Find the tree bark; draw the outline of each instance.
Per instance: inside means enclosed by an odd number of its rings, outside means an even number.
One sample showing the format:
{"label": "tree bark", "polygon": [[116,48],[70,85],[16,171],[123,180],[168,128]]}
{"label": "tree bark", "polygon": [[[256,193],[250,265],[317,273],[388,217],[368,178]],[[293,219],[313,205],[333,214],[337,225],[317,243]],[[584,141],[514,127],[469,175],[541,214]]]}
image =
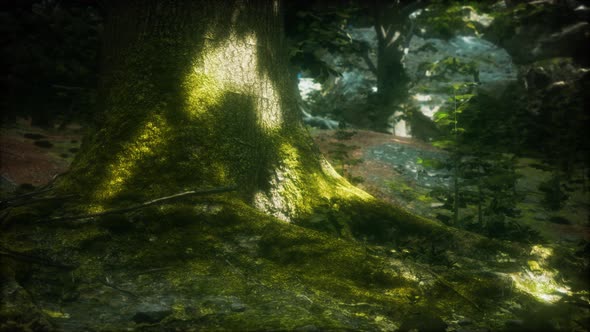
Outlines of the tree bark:
{"label": "tree bark", "polygon": [[395,112],[395,108],[405,100],[407,93],[407,87],[409,80],[402,63],[404,54],[404,50],[408,45],[412,35],[412,29],[407,27],[408,19],[408,15],[412,12],[406,7],[385,1],[376,1],[374,9],[375,23],[375,28],[378,42],[377,61],[377,82],[379,101],[379,105],[373,120],[377,129],[383,129],[387,124],[387,118]]}
{"label": "tree bark", "polygon": [[314,205],[327,198],[342,197],[371,200],[369,195],[351,185],[338,175],[318,152],[301,122],[285,53],[280,1],[111,1],[107,3],[101,95],[103,105],[98,127],[89,135],[72,167],[72,172],[60,183],[62,190],[82,193],[89,205],[87,212],[97,213],[128,200],[138,202],[187,190],[234,185],[238,187],[238,198],[286,221],[312,211]]}

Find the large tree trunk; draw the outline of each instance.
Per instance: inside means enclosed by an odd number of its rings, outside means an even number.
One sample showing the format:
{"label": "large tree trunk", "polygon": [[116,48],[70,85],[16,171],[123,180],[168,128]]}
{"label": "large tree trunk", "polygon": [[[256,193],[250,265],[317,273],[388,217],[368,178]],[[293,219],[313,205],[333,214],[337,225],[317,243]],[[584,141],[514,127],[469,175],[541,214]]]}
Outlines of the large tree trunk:
{"label": "large tree trunk", "polygon": [[310,210],[321,198],[344,197],[370,199],[369,195],[357,189],[338,176],[318,153],[301,123],[284,50],[281,12],[278,1],[187,1],[113,1],[109,4],[105,35],[102,91],[103,111],[100,128],[90,135],[62,187],[69,191],[81,191],[92,205],[92,210],[99,211],[114,202],[121,202],[128,198],[143,199],[171,194],[185,189],[237,185],[240,199],[287,221]]}

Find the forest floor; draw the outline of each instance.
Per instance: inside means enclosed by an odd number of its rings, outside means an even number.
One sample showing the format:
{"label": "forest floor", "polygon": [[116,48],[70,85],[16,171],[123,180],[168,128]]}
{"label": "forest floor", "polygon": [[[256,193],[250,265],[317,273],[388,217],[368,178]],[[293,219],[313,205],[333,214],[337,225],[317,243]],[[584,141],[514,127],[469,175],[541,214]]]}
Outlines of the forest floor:
{"label": "forest floor", "polygon": [[[441,203],[428,194],[436,187],[444,186],[444,174],[425,169],[417,163],[417,158],[445,158],[443,152],[422,141],[363,130],[349,131],[343,136],[341,131],[312,129],[311,133],[320,149],[337,171],[361,188],[378,198],[426,217],[435,218],[446,212],[440,210]],[[22,185],[43,186],[59,174],[66,172],[82,141],[84,130],[81,126],[73,124],[64,129],[32,127],[27,120],[19,119],[15,124],[3,127],[0,134],[0,159],[1,191],[10,192]],[[519,180],[518,189],[527,193],[519,205],[522,215],[520,222],[538,232],[549,242],[576,242],[590,239],[589,207],[590,193],[579,188],[569,193],[570,198],[560,211],[550,211],[543,208],[542,193],[538,188],[540,183],[547,180],[551,174],[534,167],[536,160],[522,158],[519,162],[519,173],[524,176]],[[463,211],[468,214],[474,211]]]}
{"label": "forest floor", "polygon": [[[362,189],[381,199],[404,208],[419,215],[431,218],[450,215],[450,211],[441,209],[442,203],[429,194],[433,189],[448,186],[448,174],[443,170],[434,170],[425,168],[418,163],[418,158],[429,159],[445,159],[445,153],[424,142],[409,138],[396,137],[388,134],[360,130],[348,138],[337,131],[323,130],[313,130],[312,134],[321,150],[338,172],[357,184]],[[522,158],[518,160],[517,173],[521,176],[517,183],[517,191],[521,193],[523,198],[517,205],[520,212],[519,223],[539,233],[548,242],[577,244],[581,240],[590,241],[590,218],[589,213],[590,191],[583,189],[584,184],[570,187],[569,198],[561,209],[554,211],[544,208],[543,195],[538,186],[551,177],[551,173],[538,168],[539,161],[528,158]],[[465,216],[477,213],[472,209],[462,209],[461,214]]]}
{"label": "forest floor", "polygon": [[0,163],[1,191],[12,191],[20,185],[32,185],[36,187],[49,183],[56,175],[66,172],[72,160],[79,148],[83,131],[79,125],[72,125],[64,129],[32,127],[26,119],[18,119],[16,123],[1,128],[0,139]]}
{"label": "forest floor", "polygon": [[[562,208],[560,224],[550,222],[553,215],[543,210],[537,195],[531,195],[521,207],[524,217],[552,237],[557,233],[548,227],[555,224],[563,228],[555,240],[565,245],[555,247],[529,244],[514,246],[425,220],[437,233],[403,236],[394,242],[376,245],[366,241],[349,241],[304,227],[298,227],[261,215],[245,206],[224,205],[214,200],[174,205],[176,210],[153,208],[126,215],[114,215],[92,220],[36,225],[25,212],[19,217],[18,207],[11,222],[2,226],[13,230],[3,233],[2,244],[10,244],[9,248],[0,248],[0,257],[12,264],[14,272],[0,271],[2,296],[20,312],[40,310],[64,331],[103,330],[171,331],[176,330],[230,330],[236,326],[248,330],[258,330],[261,325],[273,330],[402,330],[421,329],[424,324],[438,331],[518,330],[543,331],[556,324],[569,331],[583,331],[569,327],[587,325],[587,287],[581,280],[582,259],[567,261],[557,281],[552,259],[561,264],[563,257],[572,257],[577,242],[588,235],[587,225],[583,223],[583,204],[566,213]],[[312,131],[312,135],[335,169],[373,195],[423,216],[435,218],[440,204],[428,195],[432,187],[444,184],[444,174],[422,169],[417,160],[418,156],[444,157],[444,153],[418,141],[371,132]],[[33,128],[23,120],[11,127],[3,128],[0,138],[2,192],[31,190],[24,185],[42,186],[67,169],[78,148],[84,132],[82,127],[70,127],[65,130]],[[535,173],[521,187],[532,191],[547,174]],[[572,275],[572,290],[560,287]],[[247,211],[252,217],[244,222],[242,212]],[[544,302],[562,299],[555,307]],[[567,252],[560,251],[567,244]]]}

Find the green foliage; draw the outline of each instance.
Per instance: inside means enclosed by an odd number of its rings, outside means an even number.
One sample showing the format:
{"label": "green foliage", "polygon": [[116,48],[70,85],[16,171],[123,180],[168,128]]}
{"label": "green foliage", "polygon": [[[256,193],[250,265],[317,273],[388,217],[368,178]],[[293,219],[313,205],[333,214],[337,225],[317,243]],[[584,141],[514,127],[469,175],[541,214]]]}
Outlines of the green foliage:
{"label": "green foliage", "polygon": [[464,35],[477,35],[481,33],[482,28],[476,21],[466,20],[463,17],[470,11],[475,11],[486,6],[476,1],[432,1],[427,10],[417,17],[417,24],[429,28],[425,32],[429,37],[447,39],[459,34]]}
{"label": "green foliage", "polygon": [[442,81],[448,81],[447,75],[450,74],[458,73],[466,75],[474,75],[474,82],[479,74],[478,65],[475,61],[467,62],[453,56],[449,56],[433,63],[427,62],[420,63],[418,67],[419,71],[426,74],[430,79]]}
{"label": "green foliage", "polygon": [[[336,142],[338,143],[331,143],[332,149],[328,153],[332,160],[337,166],[336,168],[342,176],[346,177],[350,181],[354,183],[358,183],[363,181],[362,177],[354,176],[350,173],[350,167],[364,162],[364,160],[360,158],[355,158],[351,156],[351,152],[358,149],[358,146],[344,144],[344,143]],[[350,139],[357,132],[349,132],[341,130],[338,130],[335,135],[337,139],[342,140]]]}
{"label": "green foliage", "polygon": [[448,98],[447,103],[440,110],[435,113],[434,118],[435,122],[445,135],[440,138],[434,143],[436,147],[452,150],[459,148],[460,144],[464,142],[462,135],[469,130],[468,129],[459,125],[462,114],[466,112],[469,106],[469,103],[475,95],[473,92],[474,84],[472,83],[464,83],[462,84],[456,83],[451,86],[452,92],[452,97]]}
{"label": "green foliage", "polygon": [[335,9],[315,10],[306,6],[293,3],[287,12],[286,23],[286,32],[289,39],[289,55],[291,63],[298,67],[298,71],[303,72],[306,77],[311,77],[322,83],[331,76],[337,76],[341,74],[321,59],[320,50],[343,53],[355,53],[361,51],[366,46],[354,42],[344,29],[348,24],[349,19],[360,11],[356,6],[343,7]]}
{"label": "green foliage", "polygon": [[416,196],[417,196],[416,190],[407,184],[401,181],[387,181],[386,183],[389,188],[395,192],[402,198],[406,200],[407,201],[411,201],[417,198]]}
{"label": "green foliage", "polygon": [[419,158],[418,157],[417,163],[422,166],[428,168],[439,169],[444,168],[444,163],[437,159]]}
{"label": "green foliage", "polygon": [[515,188],[518,177],[516,173],[516,155],[507,153],[496,144],[489,144],[486,140],[487,136],[481,130],[488,130],[480,124],[483,115],[492,110],[481,110],[477,102],[480,97],[473,92],[474,84],[469,84],[453,83],[451,88],[453,93],[444,107],[435,114],[434,121],[444,134],[432,144],[449,152],[449,157],[446,162],[434,163],[419,159],[420,164],[427,167],[446,168],[451,174],[449,186],[437,188],[431,192],[431,196],[444,204],[440,208],[448,211],[451,216],[444,214],[440,217],[453,225],[495,237],[517,237],[525,241],[536,237],[528,228],[520,226],[517,222],[519,215],[516,205],[521,199]]}

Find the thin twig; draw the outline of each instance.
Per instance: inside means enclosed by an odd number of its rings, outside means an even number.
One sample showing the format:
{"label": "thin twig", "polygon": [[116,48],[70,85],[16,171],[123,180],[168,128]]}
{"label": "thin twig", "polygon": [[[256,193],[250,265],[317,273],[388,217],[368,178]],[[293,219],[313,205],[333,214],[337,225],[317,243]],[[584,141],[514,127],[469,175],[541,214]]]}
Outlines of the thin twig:
{"label": "thin twig", "polygon": [[79,197],[76,195],[68,195],[64,196],[56,196],[48,197],[36,198],[38,199],[33,198],[29,200],[18,202],[8,202],[3,206],[1,207],[14,207],[26,205],[45,201],[58,200],[64,200],[69,199],[75,197]]}
{"label": "thin twig", "polygon": [[232,186],[230,187],[223,187],[211,189],[196,191],[189,191],[176,194],[169,196],[159,198],[152,200],[136,205],[130,207],[114,209],[107,210],[99,213],[87,214],[74,216],[64,217],[60,217],[49,219],[49,221],[59,221],[74,220],[98,217],[111,214],[119,213],[123,213],[163,203],[167,201],[184,197],[188,196],[207,195],[211,194],[227,192],[236,190],[238,186]]}
{"label": "thin twig", "polygon": [[6,206],[11,206],[10,203],[17,200],[21,200],[27,198],[32,197],[36,195],[52,191],[54,189],[52,186],[57,179],[62,176],[68,173],[68,170],[66,172],[55,174],[49,182],[43,186],[36,190],[31,192],[6,198],[0,201],[0,208],[4,208]]}
{"label": "thin twig", "polygon": [[15,200],[19,200],[25,198],[31,197],[41,193],[49,192],[50,191],[54,189],[52,188],[47,188],[49,189],[44,189],[35,191],[20,195],[9,197],[5,199],[0,201],[0,204],[4,204]]}

